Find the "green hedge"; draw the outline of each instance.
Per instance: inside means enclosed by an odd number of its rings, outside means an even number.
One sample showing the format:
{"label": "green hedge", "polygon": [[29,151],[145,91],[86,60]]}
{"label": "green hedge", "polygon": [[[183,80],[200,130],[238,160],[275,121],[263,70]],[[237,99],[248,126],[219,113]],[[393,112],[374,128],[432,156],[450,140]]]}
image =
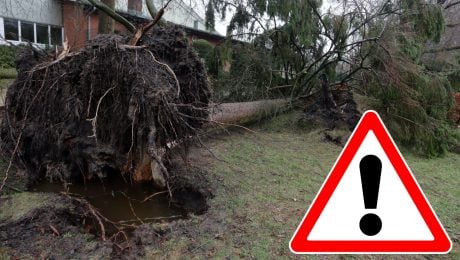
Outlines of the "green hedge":
{"label": "green hedge", "polygon": [[219,73],[221,65],[220,64],[220,58],[219,51],[209,42],[205,40],[201,39],[198,39],[193,41],[192,45],[193,47],[197,52],[200,58],[202,58],[205,64],[205,66],[209,75],[213,77],[217,77]]}
{"label": "green hedge", "polygon": [[0,45],[0,68],[13,68],[15,67],[14,60],[15,62],[15,57],[18,52],[18,47],[7,46],[5,45]]}

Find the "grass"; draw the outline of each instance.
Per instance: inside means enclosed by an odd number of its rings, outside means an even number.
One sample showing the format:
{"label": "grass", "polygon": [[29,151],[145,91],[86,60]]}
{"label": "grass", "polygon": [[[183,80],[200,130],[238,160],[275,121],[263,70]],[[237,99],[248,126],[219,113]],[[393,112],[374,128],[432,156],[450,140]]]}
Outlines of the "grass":
{"label": "grass", "polygon": [[0,68],[0,78],[7,79],[15,79],[17,76],[17,72],[15,68]]}
{"label": "grass", "polygon": [[6,90],[9,85],[14,81],[17,76],[17,73],[15,69],[13,68],[0,68],[0,105],[3,106],[4,104],[3,105],[4,100],[3,100],[6,93]]}
{"label": "grass", "polygon": [[14,79],[6,79],[0,78],[0,90],[3,90],[4,89],[14,81]]}
{"label": "grass", "polygon": [[[17,221],[25,216],[30,214],[33,210],[41,208],[47,205],[47,201],[49,201],[52,197],[50,194],[40,193],[20,192],[22,193],[17,193],[13,196],[12,196],[5,202],[4,207],[0,213],[0,222],[3,222],[7,220]],[[54,207],[58,208],[62,205],[53,205]]]}
{"label": "grass", "polygon": [[[230,135],[209,141],[208,145],[218,159],[214,159],[210,170],[210,177],[215,187],[215,198],[210,201],[210,209],[206,215],[193,217],[189,224],[190,228],[186,235],[178,232],[158,247],[152,247],[147,250],[147,256],[164,256],[174,258],[183,258],[193,256],[197,258],[213,257],[217,258],[238,257],[264,259],[296,257],[289,250],[288,243],[293,233],[331,168],[342,148],[338,146],[324,141],[319,130],[305,131],[297,128],[295,122],[297,118],[295,114],[287,114],[268,121],[255,128],[258,133],[242,132],[234,132]],[[458,243],[460,236],[460,179],[458,175],[460,167],[460,154],[448,154],[442,158],[432,159],[419,158],[411,154],[403,153],[408,163],[433,207],[453,241],[454,247],[451,253],[440,257],[449,258],[460,258],[460,249]]]}
{"label": "grass", "polygon": [[[13,165],[10,170],[6,179],[5,184],[6,184],[0,192],[0,196],[15,193],[26,190],[26,181],[22,171],[17,171]],[[8,168],[9,163],[9,159],[7,159],[2,156],[0,156],[0,186],[2,183],[6,176],[6,172]]]}
{"label": "grass", "polygon": [[17,74],[16,69],[12,68],[0,68],[0,90],[2,90],[5,88],[14,81],[17,76]]}

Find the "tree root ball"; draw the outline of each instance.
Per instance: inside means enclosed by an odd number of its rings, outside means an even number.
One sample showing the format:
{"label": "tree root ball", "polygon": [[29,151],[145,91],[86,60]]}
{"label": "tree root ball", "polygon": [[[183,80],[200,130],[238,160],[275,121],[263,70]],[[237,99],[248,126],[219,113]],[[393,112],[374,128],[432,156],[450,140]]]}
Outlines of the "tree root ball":
{"label": "tree root ball", "polygon": [[86,48],[57,59],[30,49],[17,61],[18,79],[9,87],[6,97],[6,107],[1,129],[1,136],[3,152],[15,158],[15,162],[32,177],[65,181],[82,177],[89,180],[95,176],[102,178],[115,172],[133,177],[137,171],[146,171],[149,176],[152,160],[160,160],[168,149],[170,143],[180,143],[194,135],[207,120],[210,91],[204,66],[189,44],[182,30],[171,25],[154,28],[142,37],[138,46],[128,46],[129,37],[114,35],[103,35],[90,42]]}

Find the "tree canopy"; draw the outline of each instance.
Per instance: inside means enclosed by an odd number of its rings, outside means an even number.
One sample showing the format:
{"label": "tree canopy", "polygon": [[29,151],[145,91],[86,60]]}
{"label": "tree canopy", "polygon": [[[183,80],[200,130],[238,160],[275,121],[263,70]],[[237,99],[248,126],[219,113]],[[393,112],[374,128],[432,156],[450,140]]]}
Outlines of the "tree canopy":
{"label": "tree canopy", "polygon": [[[210,0],[209,4],[214,12],[222,18],[232,15],[227,30],[227,37],[246,41],[245,47],[265,49],[264,70],[269,73],[265,77],[279,80],[259,81],[258,92],[271,97],[275,90],[277,94],[294,98],[308,94],[319,87],[318,76],[325,73],[333,83],[346,83],[353,86],[357,92],[379,101],[374,106],[381,110],[395,132],[399,133],[398,139],[427,155],[441,155],[452,141],[447,114],[452,105],[451,77],[447,77],[445,72],[431,70],[425,53],[438,51],[430,49],[429,44],[439,42],[446,26],[442,10],[455,2],[443,1],[413,0],[341,1],[326,8],[321,1],[311,0]],[[258,66],[253,64],[240,66],[240,75],[250,67]],[[215,16],[206,15],[207,19],[215,19]],[[239,60],[233,55],[233,59]]]}

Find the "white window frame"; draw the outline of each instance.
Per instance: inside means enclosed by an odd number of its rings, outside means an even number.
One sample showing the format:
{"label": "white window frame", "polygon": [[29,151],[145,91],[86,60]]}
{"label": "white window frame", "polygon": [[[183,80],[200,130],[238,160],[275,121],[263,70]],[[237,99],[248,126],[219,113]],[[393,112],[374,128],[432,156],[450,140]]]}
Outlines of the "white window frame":
{"label": "white window frame", "polygon": [[0,40],[0,44],[5,44],[5,39],[4,24],[3,17],[0,17],[0,37],[1,35]]}
{"label": "white window frame", "polygon": [[51,26],[49,25],[47,26],[48,32],[48,45],[51,46]]}
{"label": "white window frame", "polygon": [[[5,38],[4,23],[4,17],[0,17],[0,45],[2,45],[6,44],[6,42],[16,45],[23,44],[22,37],[21,24],[21,20],[14,18],[6,18],[9,19],[13,19],[18,21],[18,35],[19,41],[11,40],[6,40]],[[33,24],[34,36],[34,38],[33,45],[40,48],[46,48],[46,46],[55,47],[55,46],[51,44],[51,26],[55,26],[57,25],[43,24],[41,25],[43,25],[47,26],[48,36],[48,44],[37,43],[37,27],[36,25],[41,23],[34,22],[30,22],[26,21]],[[61,45],[59,46],[63,46],[64,42],[64,29],[62,26],[56,26],[62,28],[61,29]]]}
{"label": "white window frame", "polygon": [[17,20],[18,32],[18,36],[19,42],[22,42],[22,34],[21,25],[21,21],[19,20]]}
{"label": "white window frame", "polygon": [[33,23],[34,31],[34,43],[38,42],[37,41],[37,36],[36,27],[36,23]]}

